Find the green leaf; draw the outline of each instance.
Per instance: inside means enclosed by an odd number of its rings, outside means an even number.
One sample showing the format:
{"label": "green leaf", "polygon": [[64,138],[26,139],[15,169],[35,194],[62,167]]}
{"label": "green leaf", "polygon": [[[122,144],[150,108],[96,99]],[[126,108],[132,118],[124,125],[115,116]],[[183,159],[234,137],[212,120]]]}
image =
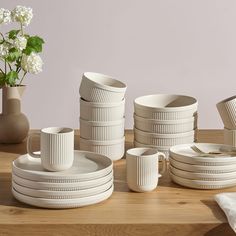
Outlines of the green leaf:
{"label": "green leaf", "polygon": [[15,85],[15,82],[18,78],[18,73],[15,71],[11,71],[7,73],[6,78],[7,83],[11,85]]}
{"label": "green leaf", "polygon": [[0,73],[0,86],[3,86],[5,83],[5,74],[1,72]]}
{"label": "green leaf", "polygon": [[6,56],[6,61],[11,63],[15,61],[19,58],[21,54],[19,50],[15,48],[11,48],[9,51],[7,58]]}
{"label": "green leaf", "polygon": [[20,31],[21,30],[10,30],[12,31],[8,32],[8,35],[9,39],[15,39]]}
{"label": "green leaf", "polygon": [[32,52],[36,52],[37,53],[42,52],[42,44],[44,44],[44,40],[41,38],[37,36],[32,36],[27,39],[27,45],[25,49],[23,51],[26,55],[30,55]]}

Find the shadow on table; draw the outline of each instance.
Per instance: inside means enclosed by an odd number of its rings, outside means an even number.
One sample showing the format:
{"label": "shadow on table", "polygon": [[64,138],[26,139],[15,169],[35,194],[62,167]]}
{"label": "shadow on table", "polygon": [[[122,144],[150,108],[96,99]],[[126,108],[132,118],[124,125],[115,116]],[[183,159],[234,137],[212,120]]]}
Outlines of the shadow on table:
{"label": "shadow on table", "polygon": [[206,236],[235,236],[235,233],[227,223],[223,223],[215,227],[203,235]]}

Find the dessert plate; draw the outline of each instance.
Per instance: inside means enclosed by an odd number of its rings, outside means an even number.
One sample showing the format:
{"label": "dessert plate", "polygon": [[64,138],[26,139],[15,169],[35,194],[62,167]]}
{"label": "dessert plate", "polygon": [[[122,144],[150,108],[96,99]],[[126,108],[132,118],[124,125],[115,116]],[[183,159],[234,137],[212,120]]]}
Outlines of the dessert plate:
{"label": "dessert plate", "polygon": [[12,192],[15,198],[21,202],[31,205],[44,208],[58,208],[56,209],[65,208],[73,208],[86,206],[101,202],[107,199],[112,195],[113,191],[113,186],[111,186],[108,190],[99,194],[87,197],[68,199],[57,199],[37,198],[28,196],[20,193],[13,188],[12,187]]}
{"label": "dessert plate", "polygon": [[[231,146],[221,144],[201,143],[192,143],[188,144],[184,144],[178,145],[171,147],[168,154],[176,160],[185,163],[193,164],[206,165],[210,165],[214,166],[221,165],[236,165],[236,148],[235,148]],[[204,156],[199,155],[198,153],[192,150],[191,146],[195,146],[205,153],[214,152],[222,152],[226,154],[224,156],[214,155],[210,157]],[[233,153],[231,152],[235,152],[235,156],[231,156],[229,155]]]}
{"label": "dessert plate", "polygon": [[170,172],[170,174],[172,181],[180,185],[191,188],[202,189],[219,189],[224,188],[231,187],[236,185],[236,179],[231,180],[217,181],[210,181],[196,180],[192,180],[179,177]]}
{"label": "dessert plate", "polygon": [[223,166],[216,165],[218,166],[197,165],[189,164],[178,161],[172,158],[174,157],[169,156],[169,160],[172,166],[176,167],[175,168],[191,172],[208,173],[222,173],[235,172],[236,170],[236,164],[232,165],[221,165]]}
{"label": "dessert plate", "polygon": [[23,186],[24,187],[40,190],[60,191],[72,191],[92,188],[100,186],[110,181],[113,181],[113,172],[111,172],[107,175],[103,177],[97,179],[86,181],[81,181],[64,183],[62,182],[58,183],[50,182],[43,182],[33,181],[19,177],[13,172],[12,176],[12,180],[19,185]]}
{"label": "dessert plate", "polygon": [[92,188],[79,190],[73,191],[57,191],[41,190],[24,187],[20,185],[19,186],[16,182],[12,181],[12,187],[18,192],[25,195],[33,197],[52,199],[66,199],[79,198],[86,197],[99,194],[106,191],[107,190],[113,185],[113,181],[111,180],[106,183],[102,185]]}
{"label": "dessert plate", "polygon": [[12,165],[13,171],[17,176],[27,179],[35,181],[50,182],[62,182],[66,183],[71,182],[93,180],[102,177],[110,173],[113,167],[112,161],[106,156],[95,153],[75,150],[74,153],[74,159],[73,166],[69,169],[64,171],[56,172],[51,172],[44,169],[41,165],[41,158],[34,158],[27,154],[21,156],[15,160],[14,160]]}
{"label": "dessert plate", "polygon": [[236,179],[236,170],[235,172],[221,173],[212,174],[210,173],[204,173],[192,172],[181,170],[176,168],[169,164],[170,172],[177,176],[187,179],[198,180],[203,180],[218,181],[223,180]]}

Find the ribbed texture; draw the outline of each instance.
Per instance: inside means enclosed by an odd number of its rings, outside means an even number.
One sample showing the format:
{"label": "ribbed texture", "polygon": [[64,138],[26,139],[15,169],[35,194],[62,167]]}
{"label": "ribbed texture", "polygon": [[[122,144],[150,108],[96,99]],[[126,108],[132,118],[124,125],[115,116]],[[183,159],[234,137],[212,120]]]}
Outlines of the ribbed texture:
{"label": "ribbed texture", "polygon": [[224,143],[228,145],[230,145],[236,147],[236,130],[230,130],[224,129]]}
{"label": "ribbed texture", "polygon": [[119,139],[123,137],[124,135],[124,123],[120,123],[122,124],[108,126],[108,125],[101,126],[91,125],[85,121],[85,122],[80,120],[80,134],[82,138],[86,139],[103,141],[104,140],[110,140]]}
{"label": "ribbed texture", "polygon": [[59,135],[52,134],[48,134],[42,133],[41,142],[41,155],[42,163],[47,169],[56,170],[64,169],[68,168],[72,165],[74,157],[74,133],[63,135],[65,134],[57,134]]}
{"label": "ribbed texture", "polygon": [[124,154],[124,150],[125,142],[123,141],[119,143],[112,145],[98,145],[94,144],[92,145],[87,141],[83,139],[80,139],[80,149],[82,150],[94,152],[104,155],[108,156],[111,160],[118,160],[122,158]]}
{"label": "ribbed texture", "polygon": [[80,105],[80,117],[85,120],[96,121],[110,121],[119,120],[123,118],[124,116],[125,107],[125,103],[120,103],[119,105],[111,107],[99,107],[87,105],[83,102],[81,102]]}
{"label": "ribbed texture", "polygon": [[194,121],[189,122],[185,123],[173,124],[157,124],[150,122],[144,122],[134,119],[134,123],[136,128],[140,130],[152,133],[167,134],[181,133],[190,131],[196,128],[194,125]]}
{"label": "ribbed texture", "polygon": [[175,112],[158,112],[154,110],[150,109],[143,109],[136,107],[134,107],[135,113],[136,115],[144,118],[160,120],[171,120],[184,119],[188,118],[193,117],[196,112],[196,108],[195,108],[188,110],[181,111]]}
{"label": "ribbed texture", "polygon": [[225,105],[226,115],[228,116],[229,120],[231,126],[226,128],[229,128],[236,129],[236,104],[233,102],[229,102],[224,104]]}

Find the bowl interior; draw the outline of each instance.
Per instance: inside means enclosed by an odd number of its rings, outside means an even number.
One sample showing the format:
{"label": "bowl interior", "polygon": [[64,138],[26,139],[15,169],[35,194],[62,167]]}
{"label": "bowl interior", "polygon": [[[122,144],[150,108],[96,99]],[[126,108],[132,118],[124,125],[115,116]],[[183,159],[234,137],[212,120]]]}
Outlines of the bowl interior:
{"label": "bowl interior", "polygon": [[158,94],[156,95],[149,95],[137,98],[135,101],[136,104],[147,107],[160,108],[171,108],[182,107],[192,105],[198,101],[195,98],[187,96],[181,95],[174,95],[162,94]]}

